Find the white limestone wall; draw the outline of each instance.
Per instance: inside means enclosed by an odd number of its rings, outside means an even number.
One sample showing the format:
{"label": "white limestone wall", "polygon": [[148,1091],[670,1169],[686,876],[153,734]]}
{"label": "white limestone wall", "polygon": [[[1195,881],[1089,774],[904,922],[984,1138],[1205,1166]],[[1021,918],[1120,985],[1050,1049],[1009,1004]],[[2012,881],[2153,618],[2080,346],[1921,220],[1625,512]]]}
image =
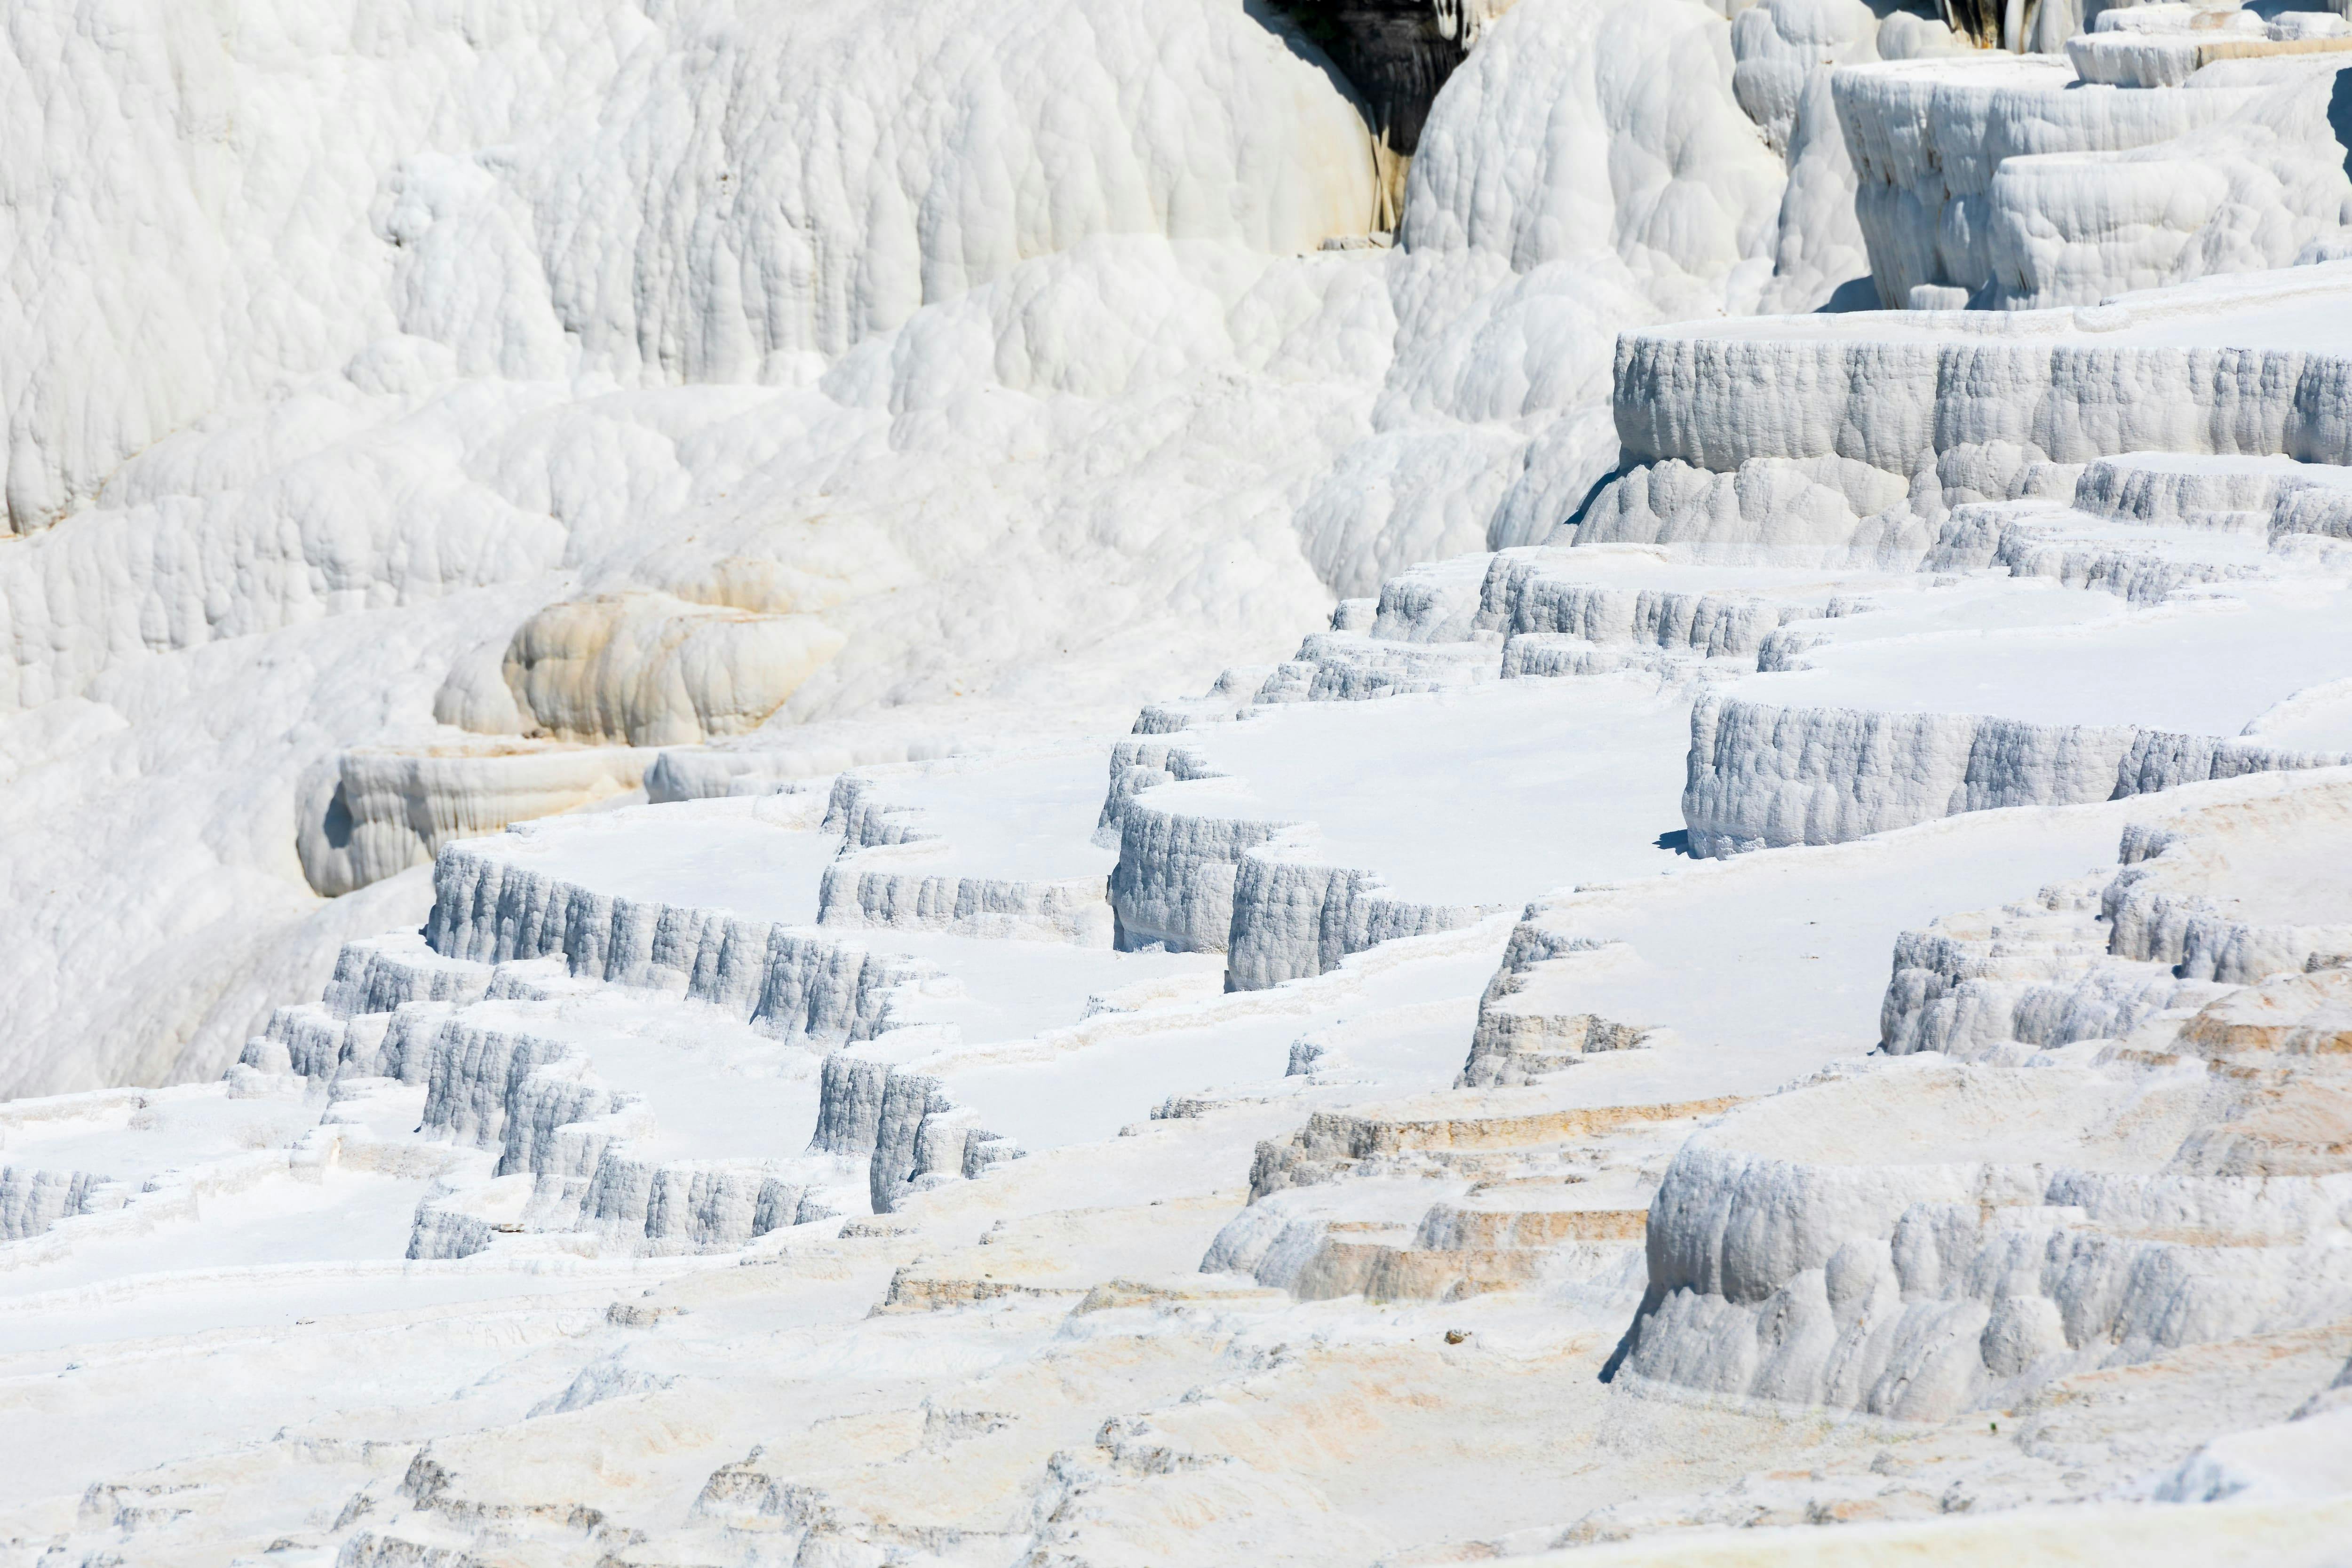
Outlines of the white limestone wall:
{"label": "white limestone wall", "polygon": [[[2260,830],[2272,835],[2273,852],[2252,863],[2221,836],[2158,823],[2126,832],[2120,853],[2125,865],[2101,893],[2100,914],[2108,925],[2110,951],[2118,958],[2167,966],[2185,979],[2242,986],[2279,974],[2339,967],[2352,953],[2352,911],[2336,894],[2329,857],[2347,842],[2348,804],[2338,790],[2299,793],[2262,811]],[[2293,898],[2280,894],[2299,880]]]}
{"label": "white limestone wall", "polygon": [[122,1207],[129,1194],[109,1176],[80,1171],[53,1171],[10,1165],[0,1166],[0,1243],[15,1242],[45,1233],[63,1220]]}
{"label": "white limestone wall", "polygon": [[[1108,898],[1118,920],[1118,945],[1130,950],[1157,943],[1172,951],[1226,953],[1228,989],[1258,989],[1323,973],[1348,955],[1397,937],[1429,934],[1473,924],[1492,911],[1472,906],[1425,904],[1391,897],[1377,872],[1321,863],[1284,842],[1298,824],[1192,812],[1165,795],[1151,803],[1127,798],[1117,810],[1120,855],[1108,882]],[[1123,800],[1115,770],[1112,801]]]}
{"label": "white limestone wall", "polygon": [[1129,803],[1119,813],[1119,860],[1111,875],[1108,893],[1119,924],[1119,946],[1129,950],[1158,942],[1172,951],[1226,952],[1236,921],[1236,890],[1241,863],[1250,850],[1271,841],[1294,824],[1188,814],[1177,808]]}
{"label": "white limestone wall", "polygon": [[[1345,701],[1460,686],[1496,677],[1560,676],[1642,668],[1671,678],[1691,672],[1694,660],[1730,660],[1772,669],[1784,628],[1807,620],[1853,612],[1852,596],[1789,600],[1593,581],[1582,559],[1558,546],[1541,545],[1466,557],[1389,580],[1369,624],[1309,634],[1294,660],[1279,666],[1256,693],[1256,703]],[[1639,470],[1603,494],[1575,532],[1579,538],[1632,530],[1631,518],[1647,504],[1635,495],[1675,465]],[[1839,507],[1838,547],[1821,553],[1843,554],[1854,528],[1851,507]],[[1686,542],[1653,537],[1642,543]],[[1864,467],[1882,486],[1885,477]]]}
{"label": "white limestone wall", "polygon": [[1446,643],[1464,642],[1478,628],[1486,582],[1491,571],[1491,558],[1474,554],[1418,564],[1381,582],[1370,625],[1359,629],[1376,641],[1412,644]]}
{"label": "white limestone wall", "polygon": [[[1958,1159],[1913,1165],[1829,1166],[1727,1149],[1702,1132],[1676,1157],[1651,1209],[1648,1296],[1612,1371],[1710,1391],[1930,1422],[2013,1400],[2036,1383],[2071,1371],[2139,1361],[2189,1344],[2332,1322],[2352,1298],[2352,1265],[2325,1244],[2241,1245],[2302,1237],[2339,1219],[2352,1189],[2340,1179],[2278,1182],[2257,1195],[2232,1182],[2171,1183],[2163,1201],[2148,1202],[2145,1181],[2110,1184],[2136,1196],[2114,1202],[2097,1178],[2027,1164]],[[2158,1239],[2149,1210],[2216,1239],[2204,1246]],[[1822,1095],[1809,1110],[1825,1117],[1841,1111]]]}
{"label": "white limestone wall", "polygon": [[[478,966],[560,957],[576,976],[680,994],[729,1009],[767,1031],[836,1043],[898,1034],[895,1053],[943,1042],[940,1030],[892,1030],[888,994],[928,975],[924,967],[764,925],[602,896],[457,847],[442,857],[444,898],[427,931],[432,941],[480,960],[359,949],[345,956],[334,1002],[393,1002],[393,1013],[341,1015],[330,1007],[289,1009],[247,1053],[256,1064],[325,1075],[380,1071],[425,1083],[425,1131],[497,1153],[490,1175],[536,1178],[525,1217],[532,1229],[584,1230],[653,1252],[732,1248],[769,1229],[824,1216],[810,1176],[752,1162],[652,1161],[633,1154],[630,1141],[651,1130],[636,1096],[600,1081],[588,1049],[451,1008],[483,994]],[[921,1184],[972,1176],[1021,1152],[946,1096],[935,1076],[850,1051],[832,1053],[822,1067],[818,1122],[810,1154],[864,1161],[877,1213]],[[461,1193],[420,1206],[411,1256],[463,1257],[489,1245],[494,1232],[469,1211],[473,1197]],[[530,994],[520,978],[486,994]],[[416,990],[443,990],[450,1001],[412,997]]]}
{"label": "white limestone wall", "polygon": [[[2160,603],[2180,591],[2261,575],[2268,562],[2323,572],[2332,570],[2352,514],[2352,470],[2274,457],[2211,458],[2188,455],[2137,454],[2075,465],[2030,461],[2003,485],[1981,464],[1939,463],[1940,477],[2018,489],[2041,505],[1962,502],[1943,513],[1917,565],[1925,571],[1965,571],[1990,568],[2116,594],[2137,605]],[[2126,536],[2084,537],[2084,526],[2099,519],[2212,534],[2216,544],[2210,553],[2154,547]],[[1900,561],[1897,538],[1920,535],[1916,524],[1895,527],[1884,517],[1856,528],[1883,565]],[[2261,540],[2270,548],[2265,564],[2252,552],[2228,549],[2230,536]]]}
{"label": "white limestone wall", "polygon": [[878,869],[871,857],[856,863],[829,866],[821,882],[819,923],[826,927],[922,930],[1003,939],[1063,941],[1084,946],[1113,946],[1116,923],[1100,877],[1046,881],[969,877]]}
{"label": "white limestone wall", "polygon": [[[2148,1359],[2182,1346],[2336,1321],[2352,1302],[2352,1270],[2333,1240],[2352,1213],[2352,1182],[2339,1144],[2310,1124],[2307,1108],[2337,1093],[2346,978],[2310,941],[2352,936],[2343,881],[2326,872],[2347,841],[2345,784],[2326,779],[2245,793],[2125,831],[2121,870],[2054,885],[2027,903],[1946,919],[1899,939],[1882,1017],[1885,1064],[1848,1065],[1738,1109],[1689,1140],[1670,1167],[1650,1211],[1648,1295],[1611,1370],[1711,1391],[1929,1420],[2014,1402],[2053,1376]],[[2178,906],[2244,931],[2236,969],[2199,963],[2178,926],[2160,936],[2128,912],[2136,890],[2159,889]],[[2216,1058],[2215,1071],[2179,1071],[2180,1059]]]}
{"label": "white limestone wall", "polygon": [[834,781],[820,824],[822,831],[842,833],[845,852],[934,841],[940,836],[924,823],[922,813],[895,805],[883,793],[875,779],[855,772],[845,772]]}
{"label": "white limestone wall", "polygon": [[2130,93],[2110,89],[2076,91],[2074,69],[2063,58],[1991,54],[1887,64],[1840,72],[1832,89],[1858,182],[1856,204],[1882,307],[1904,308],[1915,286],[1942,286],[1977,294],[1995,278],[1993,180],[2003,161],[2022,154],[2122,150],[2194,133],[2243,106],[2243,99],[2230,95]]}
{"label": "white limestone wall", "polygon": [[488,983],[488,969],[468,961],[450,959],[429,949],[419,934],[401,933],[346,944],[339,955],[335,969],[322,995],[320,1006],[339,1016],[387,1012],[407,1003],[420,1001],[465,1002],[479,999]]}
{"label": "white limestone wall", "polygon": [[1769,635],[1783,626],[1827,611],[1766,600],[1661,588],[1626,588],[1584,581],[1546,571],[1553,558],[1540,551],[1517,550],[1496,554],[1484,581],[1476,625],[1513,637],[1533,634],[1564,635],[1602,646],[1652,647],[1714,658],[1755,658]]}
{"label": "white limestone wall", "polygon": [[2307,245],[2339,233],[2352,191],[2327,116],[2336,64],[2325,58],[2226,61],[2198,72],[2181,90],[2147,90],[2077,82],[2074,66],[2061,57],[1990,55],[1852,67],[1831,83],[1857,180],[1856,205],[1882,306],[1911,306],[1915,287],[2006,308],[2094,303],[2108,295],[2211,275],[2291,265]]}
{"label": "white limestone wall", "polygon": [[2345,843],[2351,801],[2336,778],[2323,778],[2230,805],[2203,807],[2187,819],[2133,824],[2121,835],[2118,869],[2042,889],[2033,900],[1992,912],[1944,916],[1929,929],[1899,936],[1882,1014],[1881,1049],[1891,1054],[1936,1051],[1969,1059],[2024,1059],[2031,1051],[2084,1040],[2125,1038],[2168,1009],[2194,1009],[2276,976],[2331,970],[2352,953],[2352,925],[2327,867]]}
{"label": "white limestone wall", "polygon": [[1965,811],[2015,806],[2075,804],[2152,793],[2192,782],[2266,771],[2335,766],[2345,758],[2273,749],[2225,737],[2189,736],[2129,727],[2043,725],[1980,716],[1784,707],[1710,695],[1695,705],[1684,808],[1691,853],[1714,857],[1783,844],[1832,843]]}
{"label": "white limestone wall", "polygon": [[[424,1042],[425,1098],[419,1133],[490,1155],[485,1176],[529,1178],[530,1192],[512,1224],[533,1232],[583,1233],[630,1252],[659,1254],[733,1249],[760,1235],[827,1212],[810,1194],[810,1176],[756,1160],[656,1160],[636,1154],[637,1144],[656,1129],[638,1096],[599,1078],[590,1051],[578,1043],[535,1036],[528,1027],[461,1014],[439,1019]],[[409,1257],[463,1258],[490,1246],[496,1231],[475,1212],[488,1190],[477,1183],[446,1181],[418,1206]]]}
{"label": "white limestone wall", "polygon": [[1305,862],[1275,852],[1245,853],[1235,865],[1225,982],[1229,990],[1257,990],[1334,969],[1348,956],[1395,938],[1429,935],[1475,924],[1494,911],[1482,906],[1427,904],[1393,897],[1377,873]]}
{"label": "white limestone wall", "polygon": [[[1058,941],[1099,947],[1114,946],[1116,921],[1100,878],[1028,879],[966,876],[921,869],[942,837],[925,824],[922,812],[893,807],[872,778],[846,772],[835,779],[822,823],[823,830],[844,834],[843,858],[826,869],[820,883],[819,923],[828,927],[924,930],[994,938]],[[912,869],[893,869],[903,859]]]}
{"label": "white limestone wall", "polygon": [[870,1199],[875,1213],[888,1213],[908,1193],[950,1179],[976,1177],[996,1164],[1023,1155],[1017,1145],[980,1126],[974,1113],[954,1102],[934,1072],[896,1065],[853,1049],[830,1054],[824,1064],[818,1119],[809,1154],[866,1161]]}
{"label": "white limestone wall", "polygon": [[[2132,452],[2272,455],[2339,465],[2352,459],[2352,361],[2294,350],[2104,345],[2105,318],[2084,331],[2072,313],[1932,317],[1932,327],[1875,334],[1853,326],[1767,334],[1675,331],[1630,334],[1620,342],[1615,413],[1629,459],[1736,475],[1753,460],[1842,460],[1871,467],[1906,486],[1946,464],[2006,456],[2011,471],[2032,463],[2077,464]],[[2345,277],[2335,263],[2269,277],[2282,303],[2326,308]],[[2127,303],[2114,322],[2119,329],[2132,319]]]}
{"label": "white limestone wall", "polygon": [[1247,709],[1266,674],[1260,671],[1244,671],[1238,683],[1229,680],[1235,671],[1222,675],[1214,696],[1229,699],[1214,702],[1213,713],[1196,714],[1190,704],[1157,704],[1145,706],[1135,722],[1132,738],[1114,742],[1108,760],[1106,799],[1091,841],[1103,848],[1119,843],[1127,814],[1138,794],[1167,783],[1224,777],[1180,737],[1197,720],[1223,722]]}
{"label": "white limestone wall", "polygon": [[770,923],[626,899],[593,892],[460,845],[445,849],[436,866],[436,902],[425,935],[436,953],[487,963],[560,956],[572,973],[610,983],[685,995],[723,1008],[764,1030],[786,1037],[865,1040],[885,1029],[890,992],[899,986],[919,983],[930,972],[913,961],[881,957],[851,941],[789,931]]}
{"label": "white limestone wall", "polygon": [[2073,589],[2108,591],[2136,605],[2156,605],[2185,588],[2252,577],[2257,569],[2247,564],[2182,559],[2116,542],[2083,543],[2051,538],[2053,519],[2046,514],[2021,513],[2011,506],[1993,504],[1954,507],[1938,527],[1935,543],[1919,562],[1922,571],[1967,572],[1997,568],[2013,577],[2040,577]]}
{"label": "white limestone wall", "polygon": [[1293,659],[1277,667],[1256,694],[1257,704],[1366,700],[1388,695],[1439,691],[1496,677],[1495,637],[1470,632],[1466,641],[1432,644],[1387,641],[1358,632],[1310,632]]}
{"label": "white limestone wall", "polygon": [[2168,965],[2121,963],[2110,955],[2105,932],[2096,922],[2095,894],[2048,908],[2016,905],[1992,917],[1946,916],[1930,931],[1903,933],[1895,942],[1893,973],[1881,1012],[1881,1050],[1895,1056],[1932,1051],[1963,1060],[2010,1060],[2081,1040],[2122,1038],[2164,1009],[2202,1002],[2212,994],[2210,988],[2183,982]]}
{"label": "white limestone wall", "polygon": [[1907,477],[1831,451],[1799,457],[1744,456],[1727,473],[1676,457],[1633,467],[1598,495],[1573,528],[1560,531],[1579,544],[1636,544],[1666,547],[1698,559],[1738,563],[1842,565],[1859,554],[1874,564],[1907,565],[1930,545],[1933,535],[1924,519],[1939,512],[1943,496],[1933,468]]}
{"label": "white limestone wall", "polygon": [[640,1249],[658,1253],[735,1250],[761,1235],[818,1217],[806,1200],[804,1183],[749,1163],[698,1162],[652,1163],[608,1154],[599,1159],[580,1203],[580,1226]]}
{"label": "white limestone wall", "polygon": [[615,1111],[620,1103],[592,1077],[587,1054],[576,1045],[517,1030],[457,1019],[446,1021],[435,1033],[425,1076],[426,1094],[420,1127],[439,1136],[499,1152],[494,1174],[536,1173],[548,1163],[561,1128]]}
{"label": "white limestone wall", "polygon": [[2230,348],[2229,312],[2243,312],[2255,342],[2279,343],[2264,315],[2335,308],[2344,301],[2342,264],[2322,264],[2116,299],[2092,311],[1926,313],[1902,319],[1867,316],[1639,331],[1620,340],[1616,413],[1626,465],[1559,542],[1650,544],[1712,561],[1912,569],[1924,563],[1996,564],[2145,600],[2229,571],[2113,543],[2051,549],[2022,513],[1952,513],[1973,503],[2041,497],[2120,520],[2268,534],[2273,548],[2320,557],[2352,532],[2352,492],[2341,481],[2352,447],[2352,359],[2283,346]]}
{"label": "white limestone wall", "polygon": [[1773,273],[1758,303],[1766,312],[1817,309],[1833,298],[1843,308],[1857,308],[1857,295],[1872,292],[1871,260],[1854,202],[1857,180],[1832,85],[1840,68],[1885,60],[1966,55],[1974,51],[1947,27],[1937,7],[1874,8],[1857,0],[1767,0],[1762,4],[1733,8],[1734,97],[1788,165],[1789,180],[1780,203],[1772,251]]}
{"label": "white limestone wall", "polygon": [[331,1082],[341,1077],[387,1076],[413,1083],[425,1082],[434,1036],[452,1010],[485,998],[496,977],[491,966],[444,957],[431,951],[417,933],[399,933],[344,944],[319,1002],[297,1003],[275,1010],[262,1034],[248,1041],[239,1059],[243,1066]]}

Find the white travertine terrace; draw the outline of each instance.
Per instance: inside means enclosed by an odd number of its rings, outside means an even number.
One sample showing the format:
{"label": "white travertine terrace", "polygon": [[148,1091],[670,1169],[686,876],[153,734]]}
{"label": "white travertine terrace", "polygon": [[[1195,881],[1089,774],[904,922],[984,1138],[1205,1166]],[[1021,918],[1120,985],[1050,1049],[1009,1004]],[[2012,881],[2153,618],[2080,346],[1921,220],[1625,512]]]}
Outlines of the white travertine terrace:
{"label": "white travertine terrace", "polygon": [[[0,1054],[0,1087],[36,1091],[217,1070],[278,1000],[323,981],[342,926],[292,857],[335,889],[404,861],[405,851],[326,867],[334,759],[358,750],[443,754],[472,734],[642,748],[744,738],[784,778],[955,750],[1012,724],[1086,735],[1242,653],[1271,659],[1328,605],[1420,560],[1541,536],[1614,465],[1603,401],[1618,329],[1692,310],[1752,308],[1785,251],[1841,210],[1838,171],[1797,155],[1804,202],[1734,92],[1734,29],[1696,0],[1545,4],[1495,16],[1433,114],[1397,246],[1349,247],[1373,220],[1375,160],[1360,115],[1310,45],[1238,0],[1056,0],[1045,6],[693,3],[526,9],[485,21],[436,5],[244,8],[236,26],[160,5],[83,28],[70,5],[26,9],[0,66],[0,95],[14,106],[0,377],[13,545],[0,567],[0,671],[23,913],[0,994],[28,1036],[86,1038],[73,1067],[12,1039]],[[488,827],[488,802],[546,800],[538,783],[472,771],[403,812]],[[1770,283],[1775,301],[1808,308],[1860,271],[1859,245],[1841,241]],[[56,982],[60,967],[132,955],[155,985],[121,997]],[[142,905],[130,922],[82,913],[119,896]]]}
{"label": "white travertine terrace", "polygon": [[2008,308],[2093,303],[2112,293],[2297,261],[2306,248],[2340,239],[2351,194],[2335,99],[2339,37],[2235,47],[2183,43],[2197,68],[2170,91],[2163,54],[2175,34],[2098,32],[2068,57],[1990,55],[1960,61],[1935,58],[1841,70],[1832,84],[1857,180],[1856,206],[1881,303],[1895,307],[1978,301]]}
{"label": "white travertine terrace", "polygon": [[2323,1568],[2352,1526],[2352,36],[2332,10],[1711,0],[925,0],[106,7],[25,0],[0,28],[0,1563],[1020,1565],[2106,1561]]}
{"label": "white travertine terrace", "polygon": [[[2284,856],[2342,863],[2347,798],[2340,784],[2214,811],[2231,836],[2217,840],[2198,815],[2123,841],[2133,865],[2106,885],[2061,883],[1994,916],[1968,916],[1937,943],[1900,952],[1882,1024],[1890,1050],[1947,1044],[1953,1053],[1798,1091],[1733,1117],[1684,1146],[1654,1206],[1648,1296],[1622,1364],[1631,1375],[1918,1419],[2013,1401],[2022,1388],[2081,1366],[2142,1362],[2192,1342],[2261,1336],[2342,1318],[2352,1283],[2336,1235],[2351,1192],[2341,1139],[2312,1110],[2342,1102],[2339,1059],[2352,1035],[2345,948],[2352,946],[2352,905],[2332,876],[2321,889],[2265,878],[2288,907],[2247,905],[2245,861]],[[2147,941],[2126,910],[2146,899],[2144,867],[2179,901],[2231,890],[2244,919],[2224,940]],[[2179,1069],[2211,1061],[2227,1074]]]}

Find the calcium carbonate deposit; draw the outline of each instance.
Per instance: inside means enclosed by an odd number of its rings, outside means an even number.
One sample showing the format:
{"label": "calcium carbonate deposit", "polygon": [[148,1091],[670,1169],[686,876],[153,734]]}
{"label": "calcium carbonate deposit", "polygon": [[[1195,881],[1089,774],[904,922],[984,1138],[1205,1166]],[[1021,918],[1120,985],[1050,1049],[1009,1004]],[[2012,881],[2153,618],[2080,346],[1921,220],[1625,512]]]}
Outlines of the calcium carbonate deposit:
{"label": "calcium carbonate deposit", "polygon": [[2305,0],[10,0],[0,35],[0,1563],[28,1568],[1223,1568],[1241,1564],[2352,1564],[2352,19]]}

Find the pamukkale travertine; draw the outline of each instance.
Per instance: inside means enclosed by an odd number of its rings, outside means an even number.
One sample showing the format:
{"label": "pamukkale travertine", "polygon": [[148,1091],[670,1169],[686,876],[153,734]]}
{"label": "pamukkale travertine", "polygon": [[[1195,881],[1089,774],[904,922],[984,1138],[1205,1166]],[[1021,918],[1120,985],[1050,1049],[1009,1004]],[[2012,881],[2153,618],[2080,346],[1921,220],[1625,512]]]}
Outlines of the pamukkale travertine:
{"label": "pamukkale travertine", "polygon": [[2352,1537],[2352,22],[2289,5],[1678,0],[530,0],[515,5],[20,3],[0,34],[0,1563],[688,1565],[2052,1562],[2329,1564]]}

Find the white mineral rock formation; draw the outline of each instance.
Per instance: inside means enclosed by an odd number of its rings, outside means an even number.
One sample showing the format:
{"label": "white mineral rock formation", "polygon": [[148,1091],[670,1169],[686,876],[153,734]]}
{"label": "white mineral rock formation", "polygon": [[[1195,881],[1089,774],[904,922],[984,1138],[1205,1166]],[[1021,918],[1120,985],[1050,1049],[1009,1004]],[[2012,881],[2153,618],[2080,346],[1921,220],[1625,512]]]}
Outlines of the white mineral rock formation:
{"label": "white mineral rock formation", "polygon": [[2041,903],[1900,946],[1881,1027],[1889,1051],[1956,1052],[1799,1089],[1735,1114],[1683,1147],[1651,1207],[1648,1297],[1622,1354],[1623,1374],[1753,1396],[1924,1419],[2016,1401],[2033,1386],[2082,1367],[2146,1362],[2188,1343],[2272,1334],[2343,1318],[2352,1290],[2339,1246],[2347,1192],[2340,1132],[2325,1131],[2345,1093],[2335,1062],[2347,1041],[2352,909],[2340,877],[2299,875],[2288,863],[2342,865],[2352,846],[2352,793],[2336,782],[2185,817],[2124,837],[2126,869],[2102,891],[2048,889]]}
{"label": "white mineral rock formation", "polygon": [[[445,758],[470,734],[646,747],[743,737],[863,762],[1008,728],[1066,736],[1244,654],[1270,658],[1328,604],[1420,559],[1540,537],[1575,509],[1617,456],[1601,405],[1617,329],[1684,311],[1811,305],[1861,269],[1850,246],[1772,270],[1786,238],[1841,212],[1837,170],[1784,214],[1789,164],[1740,107],[1731,26],[1697,1],[1562,0],[1454,13],[1450,50],[1475,45],[1430,112],[1393,246],[1321,251],[1372,225],[1385,177],[1359,106],[1307,37],[1241,0],[1058,0],[1041,10],[909,0],[856,15],[811,0],[753,11],[702,1],[654,14],[623,5],[473,22],[426,5],[202,19],[152,5],[94,31],[37,5],[12,31],[0,83],[22,110],[1,320],[9,527],[28,536],[0,570],[11,827],[25,917],[0,986],[27,1036],[111,1041],[55,1060],[14,1043],[0,1085],[41,1089],[215,1071],[274,1004],[315,988],[352,925],[316,904],[469,832],[601,785],[425,779],[347,843],[328,774],[349,753]],[[103,950],[172,977],[130,1005],[54,977]],[[97,940],[78,912],[113,885],[154,912]]]}
{"label": "white mineral rock formation", "polygon": [[510,822],[571,810],[635,791],[656,753],[615,747],[574,747],[512,740],[470,740],[419,752],[359,748],[341,753],[306,779],[311,795],[325,792],[325,802],[302,813],[296,841],[305,879],[316,892],[332,898],[432,861],[444,843],[499,831]]}
{"label": "white mineral rock formation", "polygon": [[[2095,303],[2108,294],[2222,273],[2291,264],[2307,246],[2340,235],[2352,195],[2335,109],[2340,43],[2326,40],[2326,54],[2240,58],[2261,51],[2180,39],[2188,56],[2166,65],[2160,35],[2104,32],[2069,47],[2072,58],[1991,56],[1859,66],[1837,73],[1832,85],[1858,184],[1857,207],[1881,303],[1894,307],[1975,301],[2006,308]],[[2136,14],[2107,11],[2101,23]]]}
{"label": "white mineral rock formation", "polygon": [[2322,1568],[2352,1533],[2352,36],[2332,10],[1871,0],[806,0],[190,6],[23,0],[0,29],[0,1564],[937,1564],[2106,1561]]}

